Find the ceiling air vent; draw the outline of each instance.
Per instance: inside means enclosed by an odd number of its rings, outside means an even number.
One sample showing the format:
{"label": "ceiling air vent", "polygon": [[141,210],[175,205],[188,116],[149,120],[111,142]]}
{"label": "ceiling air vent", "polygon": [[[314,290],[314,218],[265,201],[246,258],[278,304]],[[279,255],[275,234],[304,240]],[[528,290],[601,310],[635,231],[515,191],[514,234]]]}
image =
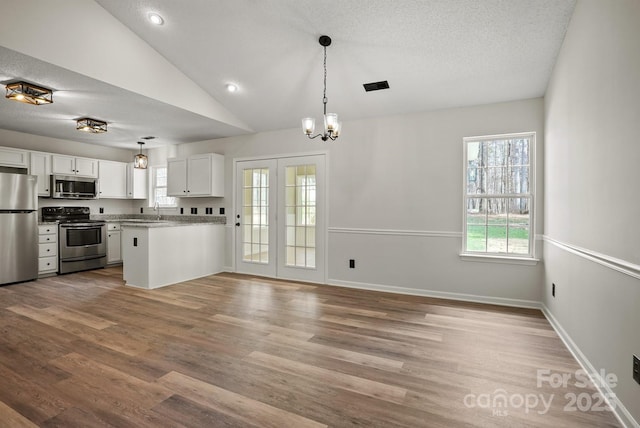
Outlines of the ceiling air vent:
{"label": "ceiling air vent", "polygon": [[364,88],[366,92],[375,91],[384,89],[388,89],[389,87],[388,81],[384,80],[386,81],[383,81],[368,83],[363,84]]}

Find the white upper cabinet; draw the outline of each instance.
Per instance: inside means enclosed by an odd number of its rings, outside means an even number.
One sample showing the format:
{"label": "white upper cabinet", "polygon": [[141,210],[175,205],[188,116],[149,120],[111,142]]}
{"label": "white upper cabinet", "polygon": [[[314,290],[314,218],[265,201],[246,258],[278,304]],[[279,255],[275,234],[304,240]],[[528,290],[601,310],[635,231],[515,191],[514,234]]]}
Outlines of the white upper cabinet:
{"label": "white upper cabinet", "polygon": [[23,168],[29,168],[29,152],[24,150],[9,148],[0,147],[0,166],[5,166]]}
{"label": "white upper cabinet", "polygon": [[98,162],[96,159],[80,158],[70,156],[58,155],[52,155],[52,173],[62,175],[76,175],[97,178],[98,176]]}
{"label": "white upper cabinet", "polygon": [[147,176],[148,178],[147,169],[142,169],[134,168],[134,163],[129,163],[127,166],[127,197],[131,199],[146,199],[148,194]]}
{"label": "white upper cabinet", "polygon": [[38,192],[38,196],[46,197],[50,196],[50,190],[51,158],[51,154],[39,152],[30,152],[30,164],[29,173],[38,177],[37,183]]}
{"label": "white upper cabinet", "polygon": [[173,158],[168,160],[168,185],[167,192],[169,196],[184,197],[224,197],[224,155],[210,154],[193,155],[186,158]]}
{"label": "white upper cabinet", "polygon": [[123,199],[127,198],[127,164],[123,162],[104,161],[100,160],[99,162],[99,198],[112,198]]}
{"label": "white upper cabinet", "polygon": [[187,159],[181,159],[173,158],[167,160],[167,194],[170,196],[182,197],[187,195]]}

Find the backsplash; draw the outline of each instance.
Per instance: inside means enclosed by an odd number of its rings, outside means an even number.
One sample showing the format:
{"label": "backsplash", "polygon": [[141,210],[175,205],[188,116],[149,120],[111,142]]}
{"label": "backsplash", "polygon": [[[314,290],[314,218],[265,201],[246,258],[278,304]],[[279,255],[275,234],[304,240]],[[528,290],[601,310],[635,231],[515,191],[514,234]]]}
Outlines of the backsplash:
{"label": "backsplash", "polygon": [[[90,208],[91,215],[98,214],[100,213],[100,208],[103,208],[103,214],[134,214],[134,209],[133,200],[105,199],[78,200],[68,199],[60,199],[38,198],[38,207],[59,206],[85,206]],[[41,212],[39,208],[39,218],[41,214]]]}

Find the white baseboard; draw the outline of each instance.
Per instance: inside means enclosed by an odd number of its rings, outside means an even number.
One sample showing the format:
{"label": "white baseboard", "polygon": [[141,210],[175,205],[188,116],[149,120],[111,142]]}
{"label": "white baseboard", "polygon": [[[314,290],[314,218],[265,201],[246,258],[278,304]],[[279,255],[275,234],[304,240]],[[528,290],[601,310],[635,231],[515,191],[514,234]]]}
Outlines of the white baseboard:
{"label": "white baseboard", "polygon": [[[541,308],[543,313],[553,328],[582,368],[587,374],[613,410],[614,415],[624,427],[631,428],[640,428],[640,424],[636,421],[617,397],[614,392],[607,383],[600,378],[600,374],[591,363],[552,314],[543,302]],[[608,400],[607,397],[614,397]]]}
{"label": "white baseboard", "polygon": [[525,308],[541,309],[541,304],[537,301],[496,297],[492,297],[476,295],[428,290],[377,284],[347,281],[332,279],[328,279],[328,285],[350,288],[361,289],[386,292],[409,295],[438,298],[479,303]]}

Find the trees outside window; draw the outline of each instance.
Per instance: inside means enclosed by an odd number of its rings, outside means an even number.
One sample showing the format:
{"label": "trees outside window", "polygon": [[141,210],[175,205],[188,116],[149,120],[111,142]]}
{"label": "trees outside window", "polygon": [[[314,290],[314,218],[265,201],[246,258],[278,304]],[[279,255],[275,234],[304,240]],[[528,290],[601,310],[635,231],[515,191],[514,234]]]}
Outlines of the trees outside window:
{"label": "trees outside window", "polygon": [[495,136],[464,138],[464,163],[465,173],[463,253],[533,257],[533,205],[534,201],[533,178],[534,167],[532,154],[535,141],[535,133],[526,133]]}

